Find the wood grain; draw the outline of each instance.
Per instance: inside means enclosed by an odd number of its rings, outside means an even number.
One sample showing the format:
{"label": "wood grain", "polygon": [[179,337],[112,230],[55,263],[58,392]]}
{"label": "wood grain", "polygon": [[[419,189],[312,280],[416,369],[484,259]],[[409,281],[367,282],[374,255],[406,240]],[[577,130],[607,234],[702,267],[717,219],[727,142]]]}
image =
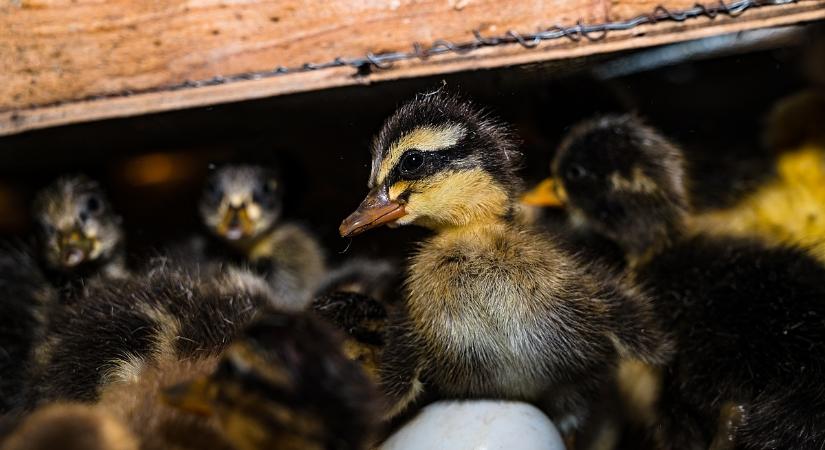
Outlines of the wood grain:
{"label": "wood grain", "polygon": [[682,23],[662,22],[625,32],[614,32],[604,41],[574,43],[565,39],[547,42],[532,50],[513,45],[482,49],[465,55],[452,54],[395,64],[391,69],[356,78],[352,68],[338,68],[173,90],[167,88],[187,81],[271,70],[278,66],[294,66],[374,53],[410,49],[413,42],[429,44],[438,39],[468,41],[476,29],[487,35],[502,34],[510,29],[526,33],[557,24],[596,23],[625,19],[651,12],[660,2],[673,9],[690,7],[694,0],[385,0],[332,0],[321,2],[285,0],[0,0],[0,105],[0,135],[73,122],[146,113],[397,78],[549,60],[672,42],[715,34],[825,18],[825,0],[802,0],[797,3],[750,10],[738,18],[697,19]]}

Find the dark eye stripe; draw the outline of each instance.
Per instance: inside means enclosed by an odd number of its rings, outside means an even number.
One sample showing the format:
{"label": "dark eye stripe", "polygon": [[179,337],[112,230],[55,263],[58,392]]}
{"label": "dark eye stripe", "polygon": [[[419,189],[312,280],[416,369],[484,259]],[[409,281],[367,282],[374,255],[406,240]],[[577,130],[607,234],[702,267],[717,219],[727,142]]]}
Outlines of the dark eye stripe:
{"label": "dark eye stripe", "polygon": [[[449,168],[453,162],[460,160],[466,156],[466,153],[461,145],[456,145],[445,149],[432,151],[421,151],[414,149],[407,150],[396,165],[390,172],[387,178],[386,186],[390,186],[399,180],[412,181],[429,177],[439,172]],[[421,168],[412,173],[405,173],[402,166],[409,152],[418,152],[423,158]]]}

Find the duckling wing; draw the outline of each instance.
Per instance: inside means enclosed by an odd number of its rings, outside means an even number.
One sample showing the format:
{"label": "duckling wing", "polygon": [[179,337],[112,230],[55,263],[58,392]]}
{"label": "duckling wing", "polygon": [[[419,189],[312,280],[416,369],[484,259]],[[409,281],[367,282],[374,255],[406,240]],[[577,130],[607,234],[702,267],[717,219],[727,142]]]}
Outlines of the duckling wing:
{"label": "duckling wing", "polygon": [[303,308],[308,304],[313,294],[322,281],[326,269],[324,254],[316,238],[303,228],[294,224],[286,224],[276,228],[270,235],[254,248],[250,255],[253,265],[257,268],[258,272],[265,275],[280,302],[277,306],[288,308]]}

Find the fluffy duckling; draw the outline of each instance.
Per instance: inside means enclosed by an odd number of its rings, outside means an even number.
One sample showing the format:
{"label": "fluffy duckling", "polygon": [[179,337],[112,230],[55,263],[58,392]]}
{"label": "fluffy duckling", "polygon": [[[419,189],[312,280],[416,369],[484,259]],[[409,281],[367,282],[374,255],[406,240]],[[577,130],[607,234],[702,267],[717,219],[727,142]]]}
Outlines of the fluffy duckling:
{"label": "fluffy duckling", "polygon": [[650,289],[660,318],[674,336],[677,352],[665,370],[656,431],[662,448],[684,449],[699,448],[821,448],[825,442],[825,392],[820,383],[825,367],[825,269],[805,252],[793,247],[769,246],[753,240],[686,232],[689,213],[681,149],[633,116],[608,116],[576,126],[562,143],[552,166],[560,196],[566,203],[575,223],[615,240],[626,252],[634,278]]}
{"label": "fluffy duckling", "polygon": [[144,368],[152,366],[154,361],[169,357],[176,361],[218,355],[245,325],[253,319],[261,307],[278,303],[265,280],[251,273],[231,267],[205,273],[193,273],[166,265],[164,260],[156,260],[149,272],[120,282],[97,286],[70,308],[61,308],[54,311],[42,340],[34,350],[29,384],[26,397],[28,407],[52,401],[95,401],[100,397],[101,389],[112,383],[140,378]]}
{"label": "fluffy duckling", "polygon": [[[273,170],[257,166],[236,165],[219,168],[208,179],[199,207],[201,217],[210,233],[220,241],[219,248],[228,249],[238,262],[252,266],[268,278],[277,296],[298,308],[305,306],[321,281],[325,270],[324,256],[318,241],[302,228],[294,224],[280,222],[282,203],[282,188],[279,178]],[[214,248],[206,252],[227,254]]]}
{"label": "fluffy duckling", "polygon": [[772,179],[744,197],[731,208],[711,211],[698,215],[693,220],[694,226],[716,233],[725,233],[740,236],[754,236],[776,243],[799,245],[810,249],[818,259],[825,261],[825,133],[821,125],[825,120],[825,91],[810,90],[782,100],[774,109],[769,120],[766,135],[767,144],[777,152],[776,173]]}
{"label": "fluffy duckling", "polygon": [[366,449],[374,434],[377,414],[375,389],[358,365],[341,354],[339,335],[312,316],[267,310],[235,338],[225,351],[216,352],[217,346],[183,356],[169,348],[155,348],[153,357],[133,361],[110,375],[112,379],[100,388],[101,392],[96,403],[60,403],[44,406],[23,420],[0,445],[3,450],[52,448],[58,441],[61,448],[82,448],[118,450],[206,449],[210,450],[285,449]]}
{"label": "fluffy duckling", "polygon": [[99,184],[83,175],[74,175],[60,178],[37,195],[33,208],[35,220],[38,226],[38,241],[41,258],[47,274],[60,289],[74,291],[94,274],[109,278],[122,278],[126,275],[123,236],[120,217],[116,214]]}
{"label": "fluffy duckling", "polygon": [[123,236],[120,225],[120,219],[113,211],[100,186],[95,182],[81,175],[60,178],[38,194],[32,210],[39,229],[35,246],[7,242],[0,247],[0,340],[0,412],[10,409],[18,402],[27,360],[33,344],[39,340],[50,311],[62,302],[72,302],[86,290],[86,286],[100,280],[124,277]]}
{"label": "fluffy duckling", "polygon": [[536,231],[515,216],[521,181],[516,174],[521,158],[509,129],[470,104],[443,93],[425,94],[402,106],[386,122],[373,143],[369,194],[354,213],[344,220],[340,228],[341,236],[352,236],[383,224],[394,226],[417,224],[433,230],[435,235],[423,241],[409,262],[404,305],[387,329],[387,342],[379,366],[382,387],[388,403],[385,417],[397,415],[426,391],[451,398],[503,398],[541,403],[563,431],[572,431],[581,423],[620,356],[631,356],[653,363],[661,363],[667,350],[667,340],[654,321],[646,297],[613,279],[607,272],[598,275],[543,234]]}
{"label": "fluffy duckling", "polygon": [[292,449],[298,450],[325,449],[365,449],[371,440],[376,422],[375,392],[373,386],[358,365],[345,357],[339,349],[340,337],[317,319],[305,314],[269,311],[255,322],[227,350],[216,371],[209,375],[165,390],[165,398],[170,405],[200,415],[216,417],[229,439],[237,450]]}
{"label": "fluffy duckling", "polygon": [[0,448],[51,449],[59,441],[59,448],[85,448],[107,450],[120,449],[165,450],[169,449],[184,450],[206,449],[213,450],[236,450],[221,429],[217,420],[195,416],[167,407],[160,394],[163,389],[196,376],[204,376],[214,371],[218,362],[218,356],[199,356],[183,359],[166,353],[132,369],[130,376],[110,382],[101,387],[101,393],[97,402],[60,402],[48,404],[21,418],[4,440],[0,440]]}

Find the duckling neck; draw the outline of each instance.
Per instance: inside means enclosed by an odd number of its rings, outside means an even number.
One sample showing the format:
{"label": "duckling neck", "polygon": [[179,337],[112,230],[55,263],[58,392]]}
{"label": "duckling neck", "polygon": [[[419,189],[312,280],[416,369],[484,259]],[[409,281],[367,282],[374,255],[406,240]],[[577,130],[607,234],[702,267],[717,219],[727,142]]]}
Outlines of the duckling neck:
{"label": "duckling neck", "polygon": [[509,198],[503,190],[490,190],[483,195],[467,199],[460,205],[450,208],[450,212],[432,220],[425,219],[418,223],[433,230],[437,233],[446,233],[450,234],[468,232],[492,227],[511,226],[518,220],[519,214],[517,204]]}
{"label": "duckling neck", "polygon": [[259,252],[261,247],[265,245],[270,239],[277,227],[277,225],[273,225],[272,227],[254,236],[236,241],[225,241],[227,246],[240,257],[242,257],[247,261],[255,259],[256,256]]}
{"label": "duckling neck", "polygon": [[628,233],[625,235],[633,238],[620,241],[625,252],[628,264],[632,267],[644,264],[649,261],[657,255],[665,251],[675,242],[681,239],[685,232],[685,226],[672,224],[664,224],[659,228],[652,228],[646,233]]}
{"label": "duckling neck", "polygon": [[513,220],[503,216],[495,216],[471,222],[467,224],[440,227],[437,231],[436,237],[442,240],[449,240],[464,237],[473,237],[479,240],[480,244],[487,238],[493,235],[504,233],[514,226]]}

